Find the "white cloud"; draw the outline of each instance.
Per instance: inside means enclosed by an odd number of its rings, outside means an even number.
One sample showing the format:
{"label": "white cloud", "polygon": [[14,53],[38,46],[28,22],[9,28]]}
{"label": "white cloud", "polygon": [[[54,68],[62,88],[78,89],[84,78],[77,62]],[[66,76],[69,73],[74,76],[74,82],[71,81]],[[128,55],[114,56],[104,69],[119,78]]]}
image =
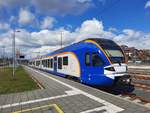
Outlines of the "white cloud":
{"label": "white cloud", "polygon": [[[11,9],[17,7],[25,8],[30,6],[34,6],[32,7],[35,8],[36,12],[40,12],[40,13],[44,14],[44,13],[48,15],[69,15],[67,14],[76,15],[81,14],[87,10],[88,9],[94,6],[94,2],[93,4],[92,0],[0,0],[0,7],[5,7],[6,9]],[[10,11],[12,10],[8,10]]]}
{"label": "white cloud", "polygon": [[54,23],[56,22],[55,18],[51,17],[45,17],[43,21],[41,23],[41,29],[43,29],[52,28]]}
{"label": "white cloud", "polygon": [[12,8],[20,6],[21,7],[28,5],[28,4],[30,0],[0,0],[0,8],[1,6],[4,7]]}
{"label": "white cloud", "polygon": [[76,39],[73,39],[71,35],[73,34],[69,31],[62,29],[57,29],[55,30],[42,30],[39,32],[32,32],[31,35],[32,39],[36,41],[36,43],[40,44],[41,46],[45,45],[50,46],[55,46],[60,45],[61,32],[63,31],[63,40],[66,40],[62,43],[67,44],[68,44],[74,41]]}
{"label": "white cloud", "polygon": [[103,25],[102,21],[99,21],[94,18],[91,20],[87,20],[82,23],[81,27],[76,30],[78,32],[83,33],[87,33],[94,34],[92,33],[98,34],[102,32],[103,32]]}
{"label": "white cloud", "polygon": [[133,47],[135,47],[139,49],[143,49],[145,48],[150,49],[150,34],[146,34],[140,31],[136,31],[131,29],[124,29],[121,34],[120,34],[113,38],[117,43],[118,41],[118,44],[123,44]]}
{"label": "white cloud", "polygon": [[[80,27],[79,27],[73,31],[71,31],[67,29],[62,28],[51,30],[53,29],[47,30],[49,29],[42,30],[38,32],[29,32],[23,29],[20,29],[21,32],[17,33],[16,34],[16,43],[17,47],[26,49],[25,50],[25,53],[28,54],[33,54],[33,52],[41,51],[41,54],[44,54],[57,49],[60,48],[61,31],[63,35],[63,44],[64,46],[77,42],[86,38],[104,38],[111,39],[118,43],[119,45],[124,44],[128,45],[129,46],[133,46],[140,49],[141,48],[143,49],[150,48],[150,34],[139,31],[138,31],[131,29],[125,29],[118,35],[108,30],[109,31],[105,31],[104,28],[102,21],[100,21],[96,19],[90,19],[92,20],[87,20],[82,23]],[[7,33],[0,34],[0,46],[4,44],[6,45],[4,46],[10,47],[11,46],[11,42],[10,39],[12,39],[12,31],[9,30]],[[7,49],[10,50],[10,49],[11,48]]]}
{"label": "white cloud", "polygon": [[33,5],[37,10],[39,12],[56,15],[58,14],[61,15],[68,15],[66,14],[76,15],[80,14],[84,12],[89,8],[93,6],[92,0],[33,0],[32,3]]}
{"label": "white cloud", "polygon": [[118,32],[118,30],[116,28],[112,27],[111,26],[108,30],[111,32]]}
{"label": "white cloud", "polygon": [[32,22],[34,22],[32,21],[36,18],[35,17],[31,12],[26,9],[21,9],[19,13],[19,21],[18,22],[22,25],[30,24]]}
{"label": "white cloud", "polygon": [[10,29],[10,25],[6,23],[0,23],[0,30],[9,30]]}
{"label": "white cloud", "polygon": [[75,32],[76,35],[77,33],[77,41],[82,40],[86,38],[98,38],[96,37],[103,38],[111,38],[115,35],[114,34],[108,31],[104,31],[104,27],[102,21],[96,20],[98,19],[93,18],[92,20],[87,20],[82,23],[81,27],[77,28]]}
{"label": "white cloud", "polygon": [[150,0],[148,1],[147,1],[146,5],[145,3],[145,8],[150,8]]}

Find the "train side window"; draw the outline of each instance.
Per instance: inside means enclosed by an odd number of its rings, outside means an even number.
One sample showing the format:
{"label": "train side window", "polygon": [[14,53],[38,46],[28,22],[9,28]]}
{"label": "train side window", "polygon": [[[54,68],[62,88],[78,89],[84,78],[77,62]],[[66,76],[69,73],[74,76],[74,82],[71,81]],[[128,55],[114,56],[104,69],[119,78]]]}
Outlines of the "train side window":
{"label": "train side window", "polygon": [[51,59],[51,63],[49,64],[51,64],[51,68],[53,68],[53,59]]}
{"label": "train side window", "polygon": [[35,66],[35,61],[33,61],[33,65]]}
{"label": "train side window", "polygon": [[42,60],[42,64],[44,68],[44,60]]}
{"label": "train side window", "polygon": [[47,68],[49,68],[49,59],[45,60],[47,61]]}
{"label": "train side window", "polygon": [[48,69],[48,58],[46,61],[46,66]]}
{"label": "train side window", "polygon": [[51,68],[51,63],[49,58],[48,61],[48,68]]}
{"label": "train side window", "polygon": [[57,61],[57,57],[58,56],[54,57],[54,61]]}
{"label": "train side window", "polygon": [[92,64],[94,67],[98,66],[102,66],[104,63],[100,56],[99,57],[98,53],[92,53]]}
{"label": "train side window", "polygon": [[36,61],[36,66],[39,66],[40,65],[40,61]]}
{"label": "train side window", "polygon": [[48,59],[48,68],[50,68],[50,59]]}
{"label": "train side window", "polygon": [[42,61],[43,67],[46,67],[46,60],[44,60]]}
{"label": "train side window", "polygon": [[86,53],[85,56],[85,62],[86,66],[90,66],[90,53]]}
{"label": "train side window", "polygon": [[46,67],[46,61],[44,59],[44,67]]}
{"label": "train side window", "polygon": [[45,67],[47,67],[47,60],[45,60]]}
{"label": "train side window", "polygon": [[58,60],[58,69],[62,69],[62,57],[59,57]]}
{"label": "train side window", "polygon": [[45,60],[45,67],[47,67],[47,60]]}
{"label": "train side window", "polygon": [[44,59],[43,62],[43,66],[45,67],[46,66],[45,63],[46,63]]}
{"label": "train side window", "polygon": [[68,65],[68,56],[64,56],[66,57],[63,57],[63,65]]}

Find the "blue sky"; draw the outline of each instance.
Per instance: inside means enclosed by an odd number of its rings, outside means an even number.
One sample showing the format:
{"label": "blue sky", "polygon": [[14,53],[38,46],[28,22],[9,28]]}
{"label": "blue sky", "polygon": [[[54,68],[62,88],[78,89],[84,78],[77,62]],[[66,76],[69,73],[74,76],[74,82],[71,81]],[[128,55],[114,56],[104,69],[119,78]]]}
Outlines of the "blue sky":
{"label": "blue sky", "polygon": [[[120,45],[125,44],[129,46],[134,46],[140,49],[150,49],[150,0],[4,0],[0,0],[0,46],[6,46],[11,45],[9,40],[12,35],[12,29],[18,29],[22,32],[16,34],[16,40],[18,47],[24,50],[28,55],[32,51],[47,51],[59,48],[60,32],[63,32],[64,46],[83,39],[91,37],[98,37],[107,38],[111,39],[115,41]],[[138,44],[139,41],[143,43]]]}
{"label": "blue sky", "polygon": [[[96,6],[89,9],[84,13],[82,15],[72,16],[67,16],[60,18],[59,18],[63,23],[63,25],[70,24],[76,27],[80,25],[84,20],[88,19],[92,19],[93,17],[97,19],[102,20],[104,24],[106,29],[110,28],[108,27],[113,27],[118,29],[120,30],[128,28],[132,29],[139,30],[146,32],[150,32],[150,25],[148,24],[150,19],[150,9],[146,8],[146,9],[144,8],[147,1],[148,0],[121,0],[118,2],[114,2],[119,0],[104,0],[107,2],[103,3],[96,1],[94,2]],[[73,21],[68,21],[71,19]]]}
{"label": "blue sky", "polygon": [[[6,22],[10,24],[9,19],[13,16],[17,17],[20,10],[20,8],[27,8],[31,13],[35,14],[37,19],[40,21],[46,16],[52,16],[56,18],[58,22],[54,27],[66,26],[68,24],[73,26],[73,29],[81,25],[82,22],[89,19],[92,19],[93,17],[99,20],[102,20],[105,26],[105,29],[109,29],[107,28],[112,27],[119,29],[120,30],[128,28],[138,30],[145,32],[150,32],[150,25],[148,24],[150,19],[150,8],[145,8],[145,6],[148,1],[149,0],[92,0],[87,0],[88,1],[93,1],[89,3],[93,5],[90,5],[84,12],[76,11],[80,13],[78,14],[74,14],[74,12],[68,13],[69,12],[64,12],[64,15],[61,15],[61,12],[55,14],[51,13],[45,13],[46,11],[39,13],[38,14],[34,6],[31,4],[23,6],[21,3],[18,3],[18,6],[14,4],[17,3],[16,0],[14,0],[15,3],[11,2],[10,3],[10,7],[12,7],[13,8],[8,8],[9,6],[9,2],[6,4],[8,5],[1,5],[1,6],[0,9],[0,14],[1,22]],[[23,28],[31,30],[31,31],[38,30],[40,29],[37,27],[30,28],[27,26],[22,26]],[[17,27],[20,25],[16,24]],[[10,1],[11,0],[7,0],[5,1]],[[3,1],[1,1],[1,3],[2,4]],[[87,1],[85,0],[83,0],[83,1]],[[25,4],[27,3],[22,3]],[[79,10],[81,9],[76,9]]]}

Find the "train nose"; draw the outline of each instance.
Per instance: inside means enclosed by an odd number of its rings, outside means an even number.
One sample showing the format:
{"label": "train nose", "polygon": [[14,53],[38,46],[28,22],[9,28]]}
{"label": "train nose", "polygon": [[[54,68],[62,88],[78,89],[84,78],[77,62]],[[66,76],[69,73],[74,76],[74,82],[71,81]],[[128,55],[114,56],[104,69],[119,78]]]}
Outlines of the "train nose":
{"label": "train nose", "polygon": [[114,68],[116,73],[120,73],[127,72],[127,66],[125,65],[114,65]]}
{"label": "train nose", "polygon": [[[117,80],[124,82],[128,83],[126,82],[130,83],[131,80],[129,79],[125,79],[129,77],[125,75],[128,75],[127,70],[127,65],[125,64],[120,64],[122,65],[116,64],[111,64],[113,65],[106,66],[104,69],[104,74],[108,77],[115,80],[115,81],[119,81]],[[125,76],[127,77],[122,77]]]}
{"label": "train nose", "polygon": [[104,71],[109,74],[113,74],[112,73],[114,74],[117,73],[115,74],[120,73],[126,73],[127,71],[127,65],[125,64],[112,64],[114,65],[110,65],[104,68]]}

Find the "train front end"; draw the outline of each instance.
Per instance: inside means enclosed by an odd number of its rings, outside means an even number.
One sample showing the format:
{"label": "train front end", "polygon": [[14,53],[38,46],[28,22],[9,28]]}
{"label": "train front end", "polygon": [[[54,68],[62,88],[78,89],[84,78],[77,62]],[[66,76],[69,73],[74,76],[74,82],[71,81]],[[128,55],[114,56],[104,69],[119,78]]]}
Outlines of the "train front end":
{"label": "train front end", "polygon": [[127,64],[122,63],[116,64],[118,63],[114,64],[104,67],[104,74],[108,77],[114,80],[114,84],[116,85],[117,84],[126,84],[130,85],[131,81],[131,78],[127,71]]}
{"label": "train front end", "polygon": [[[131,83],[131,79],[129,74],[128,73],[128,69],[127,64],[125,60],[125,56],[120,46],[117,45],[114,41],[106,39],[102,39],[98,38],[99,39],[89,39],[91,40],[86,42],[92,43],[97,46],[97,50],[96,51],[98,50],[99,57],[94,58],[92,62],[95,62],[99,68],[95,68],[97,67],[93,66],[93,81],[95,81],[91,84],[100,85],[109,86],[115,84],[113,85],[120,84],[129,84]],[[100,65],[101,61],[102,59],[103,61],[102,65]],[[102,70],[104,71],[99,71]],[[100,74],[95,74],[98,73]],[[95,80],[94,78],[95,76]],[[91,80],[92,82],[92,79]]]}
{"label": "train front end", "polygon": [[104,69],[104,75],[105,75],[110,78],[114,80],[114,84],[130,84],[131,82],[131,78],[129,74],[128,73],[128,67],[125,60],[125,56],[120,46],[117,45],[114,41],[110,40],[102,40],[98,42],[101,47],[104,51],[107,58],[109,62],[109,65],[105,66]]}

